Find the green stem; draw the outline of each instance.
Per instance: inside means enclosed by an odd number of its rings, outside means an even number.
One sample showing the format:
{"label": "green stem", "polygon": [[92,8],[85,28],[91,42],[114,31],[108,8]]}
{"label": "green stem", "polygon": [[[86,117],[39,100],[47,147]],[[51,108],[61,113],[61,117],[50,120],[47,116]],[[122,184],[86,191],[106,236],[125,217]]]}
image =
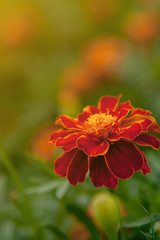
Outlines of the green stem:
{"label": "green stem", "polygon": [[116,232],[108,233],[107,231],[106,235],[108,240],[118,240],[118,233]]}
{"label": "green stem", "polygon": [[12,163],[8,157],[5,153],[1,146],[0,147],[0,158],[4,165],[8,171],[13,180],[14,183],[18,191],[22,194],[23,192],[23,185],[21,180],[15,168]]}
{"label": "green stem", "polygon": [[25,212],[20,211],[24,216],[28,218],[29,222],[33,222],[31,223],[35,225],[33,226],[39,226],[39,225],[34,215],[33,214],[30,204],[30,201],[24,190],[24,187],[20,177],[11,161],[7,155],[6,154],[2,147],[0,145],[0,158],[11,177],[17,189],[17,190],[21,196],[23,200],[23,204],[24,206]]}
{"label": "green stem", "polygon": [[127,233],[126,235],[126,230],[123,228],[120,229],[121,239],[124,240],[128,240]]}

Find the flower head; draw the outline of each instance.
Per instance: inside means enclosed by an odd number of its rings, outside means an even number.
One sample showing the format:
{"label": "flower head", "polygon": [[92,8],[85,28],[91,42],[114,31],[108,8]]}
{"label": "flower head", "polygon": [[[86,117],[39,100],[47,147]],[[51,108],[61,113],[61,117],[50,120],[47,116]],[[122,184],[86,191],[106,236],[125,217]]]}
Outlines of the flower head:
{"label": "flower head", "polygon": [[83,182],[89,169],[90,172],[90,177],[94,186],[99,187],[104,185],[105,186],[114,189],[118,183],[118,179],[127,179],[140,170],[144,175],[150,172],[150,170],[144,152],[138,149],[137,145],[144,146],[150,146],[157,150],[160,146],[160,142],[158,138],[148,133],[160,133],[160,128],[152,116],[150,111],[138,108],[134,108],[129,101],[122,103],[118,106],[121,95],[117,96],[118,97],[106,96],[99,99],[98,107],[88,106],[83,109],[83,113],[79,114],[77,118],[72,118],[65,115],[59,116],[56,121],[56,124],[63,126],[63,129],[57,131],[52,134],[50,140],[54,144],[63,148],[64,152],[55,162],[55,173],[63,177],[67,176],[70,184],[75,185],[79,182]]}
{"label": "flower head", "polygon": [[160,30],[159,25],[159,21],[157,15],[155,14],[144,11],[140,12],[137,12],[130,15],[126,21],[127,23],[125,27],[125,31],[126,33],[129,37],[132,40],[136,43],[140,45],[147,45],[154,42],[159,36],[159,32]]}

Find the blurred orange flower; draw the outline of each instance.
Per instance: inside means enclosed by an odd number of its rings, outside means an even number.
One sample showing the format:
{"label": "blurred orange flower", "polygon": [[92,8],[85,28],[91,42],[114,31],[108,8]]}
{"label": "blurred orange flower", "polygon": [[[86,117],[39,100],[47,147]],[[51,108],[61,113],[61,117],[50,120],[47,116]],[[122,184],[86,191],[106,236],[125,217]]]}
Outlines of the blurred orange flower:
{"label": "blurred orange flower", "polygon": [[61,80],[63,89],[62,90],[63,93],[65,93],[69,92],[71,96],[77,96],[87,92],[95,88],[95,84],[93,83],[96,77],[93,70],[87,66],[83,64],[79,63],[68,68],[64,73]]}
{"label": "blurred orange flower", "polygon": [[88,45],[84,50],[83,54],[83,58],[86,65],[99,73],[100,76],[107,74],[105,75],[116,73],[116,72],[125,59],[127,51],[127,47],[126,43],[121,40],[121,39],[114,37],[102,38],[100,38],[96,39],[89,44]]}
{"label": "blurred orange flower", "polygon": [[31,141],[30,145],[31,151],[35,157],[43,161],[48,161],[52,160],[52,158],[56,155],[57,151],[57,147],[54,146],[49,143],[49,139],[52,132],[58,129],[57,128],[57,127],[52,124],[46,124],[41,127],[34,133],[32,138]]}
{"label": "blurred orange flower", "polygon": [[23,7],[16,10],[13,10],[3,17],[0,22],[1,27],[0,30],[0,35],[2,44],[7,47],[16,47],[25,43],[32,39],[36,34],[38,29],[38,23],[39,19],[38,12],[37,10],[31,7]]}
{"label": "blurred orange flower", "polygon": [[92,41],[83,47],[81,59],[82,61],[68,68],[64,73],[61,80],[61,84],[62,86],[60,91],[59,98],[60,104],[63,98],[65,99],[65,103],[70,102],[74,100],[78,97],[91,91],[95,89],[103,82],[111,82],[116,79],[118,74],[119,74],[120,66],[124,63],[127,58],[127,54],[128,50],[127,44],[118,38],[114,37],[106,37],[102,38],[99,38]]}
{"label": "blurred orange flower", "polygon": [[69,239],[72,240],[89,240],[91,236],[89,235],[91,235],[87,228],[86,229],[85,225],[79,222],[75,224],[70,228],[69,235]]}
{"label": "blurred orange flower", "polygon": [[144,12],[138,12],[131,14],[128,18],[126,22],[127,22],[125,26],[125,31],[129,38],[133,40],[135,43],[144,45],[152,43],[159,35],[160,29],[160,24],[159,18],[154,14],[147,12],[142,11]]}

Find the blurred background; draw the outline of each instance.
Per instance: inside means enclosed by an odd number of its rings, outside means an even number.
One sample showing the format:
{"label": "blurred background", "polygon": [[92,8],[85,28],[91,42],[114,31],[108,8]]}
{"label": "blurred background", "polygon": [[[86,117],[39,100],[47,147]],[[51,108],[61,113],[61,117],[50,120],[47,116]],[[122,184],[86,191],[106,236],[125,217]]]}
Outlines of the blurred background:
{"label": "blurred background", "polygon": [[[69,239],[76,240],[99,239],[106,239],[105,235],[92,218],[88,211],[91,202],[94,195],[107,190],[103,188],[94,188],[88,177],[85,182],[74,187],[69,185],[66,179],[62,179],[54,174],[53,169],[54,161],[62,151],[51,145],[48,141],[52,132],[58,129],[54,124],[56,117],[60,114],[67,114],[74,117],[81,112],[83,107],[87,105],[96,105],[99,98],[104,95],[114,95],[123,94],[122,101],[131,100],[132,106],[149,109],[160,125],[160,0],[71,0],[38,0],[33,1],[27,0],[1,1],[0,6],[0,207],[0,240],[43,239]],[[151,174],[144,177],[138,172],[132,178],[126,181],[121,181],[117,188],[113,193],[119,200],[123,222],[129,222],[160,212],[160,153],[146,147],[145,152],[152,170]],[[145,233],[150,233],[150,222],[146,224],[142,234],[136,226],[130,226],[129,230],[125,230],[128,238],[121,237],[121,239],[147,239]],[[158,239],[157,224],[154,230]],[[78,217],[84,214],[84,218]]]}

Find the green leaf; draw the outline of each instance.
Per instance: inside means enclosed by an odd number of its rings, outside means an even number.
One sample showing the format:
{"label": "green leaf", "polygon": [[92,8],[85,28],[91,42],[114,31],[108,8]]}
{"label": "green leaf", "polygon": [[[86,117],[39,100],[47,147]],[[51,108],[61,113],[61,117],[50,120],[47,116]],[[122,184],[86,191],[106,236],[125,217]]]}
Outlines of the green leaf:
{"label": "green leaf", "polygon": [[122,225],[121,228],[133,228],[140,227],[147,224],[151,223],[151,218],[150,217],[146,217],[146,218],[136,220],[136,221],[129,223],[127,223]]}
{"label": "green leaf", "polygon": [[154,219],[152,220],[159,221],[160,221],[160,214],[153,214],[150,216]]}
{"label": "green leaf", "polygon": [[68,236],[64,233],[55,227],[51,225],[49,225],[45,226],[45,227],[56,235],[59,240],[69,240]]}
{"label": "green leaf", "polygon": [[56,197],[59,199],[63,198],[67,192],[70,186],[68,182],[69,181],[63,181],[63,183],[61,183],[61,184],[57,189],[55,193]]}
{"label": "green leaf", "polygon": [[76,216],[80,222],[81,221],[84,224],[91,233],[92,234],[91,239],[94,240],[98,240],[100,239],[100,235],[98,231],[95,226],[91,220],[87,215],[83,209],[82,209],[78,206],[74,204],[68,204],[67,203],[66,208],[68,211],[70,213]]}
{"label": "green leaf", "polygon": [[26,192],[28,194],[44,194],[49,192],[55,189],[60,185],[60,181],[56,180],[58,181],[51,181],[47,182],[47,183],[32,187],[27,189]]}
{"label": "green leaf", "polygon": [[152,233],[146,233],[140,230],[141,233],[145,236],[146,240],[153,240],[153,238]]}

